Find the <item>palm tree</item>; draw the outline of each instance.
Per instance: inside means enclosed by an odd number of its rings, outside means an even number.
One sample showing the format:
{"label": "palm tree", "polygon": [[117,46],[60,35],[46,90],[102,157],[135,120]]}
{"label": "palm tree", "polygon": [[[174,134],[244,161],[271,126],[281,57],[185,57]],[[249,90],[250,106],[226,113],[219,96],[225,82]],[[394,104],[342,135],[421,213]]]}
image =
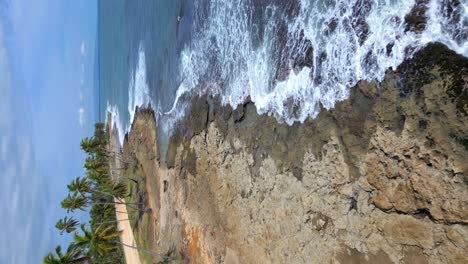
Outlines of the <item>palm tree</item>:
{"label": "palm tree", "polygon": [[66,218],[61,219],[56,223],[55,227],[61,231],[60,233],[62,236],[63,232],[70,233],[76,230],[77,226],[79,225],[79,221],[75,220],[73,217],[67,218],[69,217],[64,217]]}
{"label": "palm tree", "polygon": [[104,186],[104,192],[111,195],[119,200],[122,199],[123,199],[127,196],[128,192],[128,189],[126,184],[122,182],[115,182],[117,183],[112,183]]}
{"label": "palm tree", "polygon": [[133,208],[142,203],[130,203],[117,201],[111,202],[104,201],[106,202],[92,201],[89,199],[91,198],[80,194],[74,193],[72,197],[69,193],[68,195],[61,203],[62,208],[67,209],[67,213],[72,212],[73,212],[78,209],[84,211],[85,208],[91,205],[110,205],[123,204]]}
{"label": "palm tree", "polygon": [[118,248],[118,245],[114,242],[120,235],[122,231],[116,231],[116,225],[110,225],[105,227],[101,223],[95,230],[91,229],[86,229],[84,224],[81,225],[82,234],[74,233],[74,240],[76,245],[81,248],[88,248],[90,252],[99,254],[100,256],[104,256],[112,250]]}
{"label": "palm tree", "polygon": [[164,259],[169,259],[170,257],[145,249],[123,243],[118,238],[123,231],[116,231],[116,225],[110,225],[106,227],[102,224],[98,226],[95,230],[86,230],[84,223],[81,227],[83,234],[81,235],[77,233],[74,234],[74,240],[77,246],[84,248],[88,248],[90,252],[95,252],[102,256],[108,253],[112,250],[117,248],[121,245],[141,251],[160,257]]}
{"label": "palm tree", "polygon": [[[111,215],[113,216],[117,213],[127,214],[129,212],[125,211],[120,211],[116,210],[114,205],[106,205],[101,208],[98,209],[102,215]],[[144,210],[140,210],[141,212],[146,211]],[[133,210],[138,210],[136,209],[135,209]]]}
{"label": "palm tree", "polygon": [[99,123],[95,123],[95,127],[94,138],[96,138],[100,144],[106,144],[107,139],[105,129],[104,131],[105,125],[105,124],[101,122],[97,122]]}
{"label": "palm tree", "polygon": [[[88,172],[88,178],[92,178],[95,179],[100,182],[104,182],[110,180],[111,180],[111,178],[110,173],[106,172],[107,173],[100,174],[96,172]],[[118,179],[119,180],[123,180],[130,181],[134,183],[138,183],[138,180],[135,179],[128,176],[121,175],[113,173],[112,175]]]}
{"label": "palm tree", "polygon": [[84,178],[77,177],[76,179],[72,180],[72,182],[68,185],[67,186],[70,191],[75,193],[79,193],[83,195],[92,191],[92,182],[88,179],[84,177]]}
{"label": "palm tree", "polygon": [[[60,230],[60,234],[74,232],[74,241],[68,248],[66,253],[62,253],[60,247],[56,248],[55,253],[49,253],[44,259],[44,264],[73,264],[86,263],[95,257],[99,259],[112,252],[117,248],[124,246],[147,252],[161,257],[166,260],[170,258],[148,250],[125,244],[120,242],[119,236],[122,232],[117,229],[116,222],[127,221],[131,219],[116,220],[116,204],[123,204],[140,212],[145,209],[139,209],[142,203],[127,203],[123,200],[128,196],[127,182],[119,181],[119,176],[115,180],[111,168],[112,153],[115,158],[124,159],[123,155],[119,152],[114,153],[107,148],[108,137],[103,124],[96,124],[94,136],[82,140],[80,146],[88,155],[84,166],[86,170],[86,177],[77,177],[67,186],[70,192],[66,198],[61,202],[61,206],[69,212],[77,210],[84,210],[90,207],[91,221],[87,224],[81,224],[72,217],[67,216],[57,222],[55,227]],[[126,180],[137,181],[130,178],[122,177]],[[79,225],[82,232],[77,231]],[[120,170],[125,168],[117,168]]]}
{"label": "palm tree", "polygon": [[84,168],[87,170],[93,170],[99,173],[104,173],[108,170],[107,169],[105,165],[104,162],[92,157],[88,157],[85,161]]}
{"label": "palm tree", "polygon": [[80,144],[81,149],[86,153],[92,155],[96,153],[99,145],[97,141],[93,138],[89,138],[87,137],[83,139]]}
{"label": "palm tree", "polygon": [[111,181],[111,178],[109,173],[107,172],[98,172],[94,170],[87,170],[86,173],[86,177],[91,180],[96,182],[98,185],[102,185],[107,183]]}
{"label": "palm tree", "polygon": [[74,193],[72,197],[69,193],[68,195],[61,203],[62,208],[67,209],[67,212],[73,212],[78,209],[84,211],[84,208],[87,207],[88,203],[88,198],[82,195],[78,195],[77,193]]}
{"label": "palm tree", "polygon": [[51,252],[43,258],[43,263],[46,264],[73,264],[86,263],[89,259],[89,257],[84,254],[83,250],[72,243],[68,246],[67,251],[64,255],[61,251],[61,246],[57,246],[55,250],[55,254]]}

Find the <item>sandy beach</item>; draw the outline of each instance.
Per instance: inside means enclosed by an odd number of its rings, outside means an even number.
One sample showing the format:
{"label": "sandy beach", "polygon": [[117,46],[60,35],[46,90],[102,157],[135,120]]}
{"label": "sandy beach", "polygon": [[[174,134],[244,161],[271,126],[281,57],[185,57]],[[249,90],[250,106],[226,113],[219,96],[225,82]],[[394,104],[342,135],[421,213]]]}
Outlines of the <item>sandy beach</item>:
{"label": "sandy beach", "polygon": [[[120,237],[121,242],[127,245],[133,246],[137,247],[134,237],[129,221],[127,220],[129,216],[128,215],[126,205],[122,204],[116,204],[116,217],[118,221],[118,229],[123,231]],[[126,246],[123,247],[126,261],[127,264],[139,264],[141,263],[138,250]],[[125,200],[121,200],[118,202],[125,202]]]}

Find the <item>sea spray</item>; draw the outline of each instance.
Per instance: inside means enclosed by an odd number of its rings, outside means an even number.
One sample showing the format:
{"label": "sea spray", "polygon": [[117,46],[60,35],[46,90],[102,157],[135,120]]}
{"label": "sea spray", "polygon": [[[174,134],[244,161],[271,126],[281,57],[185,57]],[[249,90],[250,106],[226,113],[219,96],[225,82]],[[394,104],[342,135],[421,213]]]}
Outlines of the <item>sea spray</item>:
{"label": "sea spray", "polygon": [[[360,80],[381,81],[387,69],[396,69],[401,63],[430,42],[441,42],[461,55],[468,56],[467,29],[468,22],[467,3],[434,0],[426,1],[355,0],[321,1],[302,0],[298,2],[298,11],[288,12],[284,6],[295,2],[270,1],[268,6],[255,7],[254,1],[234,1],[213,0],[207,5],[202,1],[195,1],[195,23],[201,27],[192,32],[194,39],[182,52],[180,69],[183,80],[177,93],[178,97],[186,93],[198,94],[204,93],[221,95],[222,102],[235,107],[249,97],[255,104],[259,113],[268,113],[289,124],[297,121],[302,122],[309,117],[315,117],[322,106],[328,110],[337,102],[349,97],[349,90]],[[425,23],[411,25],[411,18],[416,16]],[[413,10],[423,10],[419,14]]]}
{"label": "sea spray", "polygon": [[[278,121],[290,124],[316,117],[321,108],[330,109],[339,101],[347,99],[351,89],[359,80],[382,81],[387,69],[396,69],[401,63],[430,42],[441,42],[461,55],[468,56],[468,4],[444,0],[413,1],[409,0],[353,0],[319,1],[298,0],[284,1],[271,0],[260,2],[249,0],[194,0],[192,13],[191,39],[179,53],[179,84],[171,109],[161,109],[161,98],[151,98],[147,74],[159,75],[158,72],[147,73],[144,45],[139,46],[135,69],[131,70],[128,87],[128,103],[129,123],[119,119],[117,107],[108,104],[108,108],[114,117],[119,131],[121,143],[135,116],[135,108],[152,105],[160,132],[168,139],[176,122],[185,116],[191,97],[199,95],[219,95],[223,104],[235,107],[249,98],[254,102],[258,112],[275,116]],[[416,17],[419,23],[411,23],[411,17]]]}
{"label": "sea spray", "polygon": [[147,81],[147,75],[145,53],[143,48],[141,44],[138,53],[138,60],[137,65],[135,71],[131,75],[129,86],[129,96],[128,111],[130,115],[130,124],[133,123],[135,116],[135,112],[137,107],[147,107],[151,105],[154,106],[154,104],[151,98]]}
{"label": "sea spray", "polygon": [[[130,131],[131,125],[134,120],[137,107],[145,107],[154,106],[152,99],[151,100],[146,74],[147,74],[146,67],[145,53],[143,48],[141,45],[138,52],[138,60],[136,68],[131,74],[128,91],[129,98],[128,105],[128,112],[130,117],[130,121],[128,126],[124,127],[125,120],[121,120],[118,108],[116,105],[111,105],[108,101],[106,111],[111,114],[112,121],[118,131],[119,135],[119,141],[122,147],[124,139],[126,133]],[[107,123],[110,120],[106,120]]]}
{"label": "sea spray", "polygon": [[[119,111],[117,106],[107,103],[106,112],[108,115],[106,114],[106,118],[105,122],[110,124],[112,125],[112,129],[117,129],[119,140],[120,145],[123,146],[123,143],[126,131],[123,126],[123,120],[121,119]],[[109,119],[108,121],[109,114],[110,116],[110,121]]]}

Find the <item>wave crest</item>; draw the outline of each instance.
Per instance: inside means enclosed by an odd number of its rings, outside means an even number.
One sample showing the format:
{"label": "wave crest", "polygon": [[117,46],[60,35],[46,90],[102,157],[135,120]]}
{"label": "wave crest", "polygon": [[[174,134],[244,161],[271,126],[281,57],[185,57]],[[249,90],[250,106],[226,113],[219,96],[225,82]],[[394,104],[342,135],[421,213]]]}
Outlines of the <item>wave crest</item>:
{"label": "wave crest", "polygon": [[297,121],[302,122],[309,117],[315,117],[322,106],[327,109],[332,108],[336,102],[347,98],[351,87],[361,80],[381,81],[387,69],[395,69],[406,59],[430,42],[441,42],[461,55],[468,56],[468,32],[465,27],[468,23],[467,4],[457,4],[453,1],[421,0],[415,1],[361,0],[313,1],[306,0],[288,1],[271,1],[268,7],[256,6],[256,2],[213,0],[207,5],[200,1],[195,4],[195,23],[201,27],[193,33],[194,39],[190,45],[182,51],[180,69],[183,81],[177,93],[178,97],[188,92],[197,93],[220,94],[224,103],[235,107],[249,97],[255,104],[259,113],[273,114],[278,120],[291,124]]}

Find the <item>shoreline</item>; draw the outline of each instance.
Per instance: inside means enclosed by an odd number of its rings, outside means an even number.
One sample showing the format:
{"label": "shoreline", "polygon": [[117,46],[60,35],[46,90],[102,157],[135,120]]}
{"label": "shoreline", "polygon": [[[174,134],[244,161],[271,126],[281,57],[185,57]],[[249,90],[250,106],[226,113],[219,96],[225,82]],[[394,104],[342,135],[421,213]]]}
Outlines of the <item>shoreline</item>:
{"label": "shoreline", "polygon": [[[154,113],[151,109],[139,109],[122,146],[123,155],[134,163],[127,168],[139,181],[136,195],[151,208],[150,221],[145,221],[145,215],[139,217],[138,233],[144,237],[137,238],[137,243],[145,240],[152,248],[167,252],[192,263],[212,263],[295,262],[299,263],[333,261],[343,264],[347,261],[393,263],[400,261],[407,263],[452,263],[468,261],[463,248],[467,248],[468,223],[467,158],[468,123],[466,125],[468,60],[448,50],[439,44],[432,44],[417,53],[414,58],[406,61],[394,72],[388,71],[382,84],[362,82],[352,89],[350,97],[330,110],[322,109],[318,117],[303,124],[280,124],[272,117],[257,114],[254,104],[248,101],[235,109],[220,104],[219,97],[194,97],[188,116],[180,122],[170,140],[165,161],[160,158]],[[151,231],[145,234],[144,227]]]}

